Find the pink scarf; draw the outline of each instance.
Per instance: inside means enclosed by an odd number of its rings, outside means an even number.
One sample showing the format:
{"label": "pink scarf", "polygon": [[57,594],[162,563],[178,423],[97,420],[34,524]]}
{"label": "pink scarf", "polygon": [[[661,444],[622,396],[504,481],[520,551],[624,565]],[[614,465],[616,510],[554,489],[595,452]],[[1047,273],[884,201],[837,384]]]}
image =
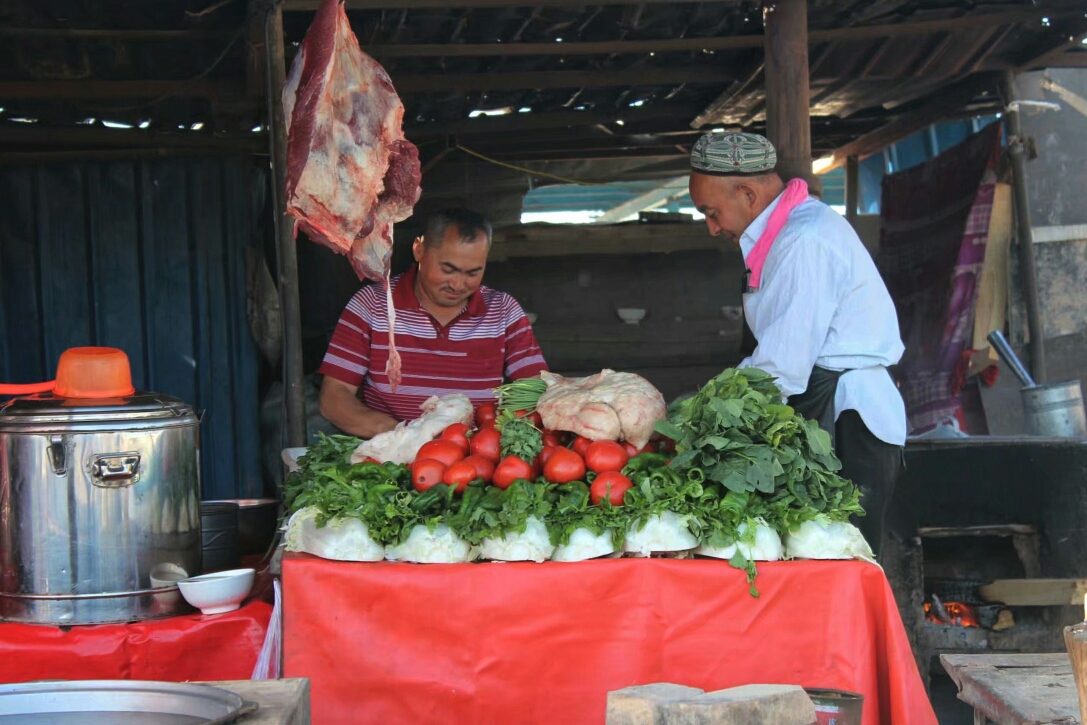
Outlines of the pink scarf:
{"label": "pink scarf", "polygon": [[788,182],[784,191],[781,195],[777,205],[771,214],[765,229],[745,261],[750,273],[747,287],[752,290],[756,289],[760,286],[762,268],[771,248],[793,209],[809,198],[807,182],[800,178],[794,178]]}

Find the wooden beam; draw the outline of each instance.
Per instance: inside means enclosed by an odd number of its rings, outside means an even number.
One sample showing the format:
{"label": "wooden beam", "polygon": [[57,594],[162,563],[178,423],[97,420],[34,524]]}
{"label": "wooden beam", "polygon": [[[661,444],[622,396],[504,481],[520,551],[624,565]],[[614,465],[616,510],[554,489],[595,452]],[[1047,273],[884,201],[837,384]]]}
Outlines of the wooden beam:
{"label": "wooden beam", "polygon": [[[586,0],[523,0],[346,0],[346,10],[389,10],[489,8],[548,7],[572,7],[581,8],[586,6]],[[283,7],[285,12],[310,12],[315,11],[321,0],[285,0]],[[634,4],[631,0],[594,0],[591,5],[621,5]],[[672,4],[689,3],[691,0],[651,0],[651,4],[665,5]],[[740,0],[727,0],[736,5]]]}
{"label": "wooden beam", "polygon": [[712,250],[728,253],[735,251],[735,247],[719,238],[711,237],[704,224],[650,224],[631,223],[612,225],[524,225],[495,230],[490,258],[494,260],[525,257],[544,257],[598,254],[643,254],[698,250]]}
{"label": "wooden beam", "polygon": [[[716,37],[601,41],[592,42],[423,44],[372,45],[362,47],[368,54],[381,58],[416,57],[465,57],[640,54],[649,53],[720,51],[763,48],[765,35],[760,34]],[[1037,19],[1046,14],[1042,10],[997,12],[947,19],[808,31],[808,41],[811,45],[841,41],[923,35],[1011,24]]]}
{"label": "wooden beam", "polygon": [[667,180],[658,187],[609,209],[600,217],[594,221],[599,224],[610,224],[617,223],[631,215],[649,209],[685,192],[688,186],[689,175],[684,175]]}
{"label": "wooden beam", "polygon": [[2,124],[0,128],[0,144],[8,144],[25,148],[36,146],[55,149],[66,147],[134,148],[216,150],[256,153],[267,152],[267,141],[263,136],[255,135],[214,136],[210,134],[193,132],[165,133],[136,129],[111,129],[80,126],[60,127],[40,127],[32,125]]}
{"label": "wooden beam", "polygon": [[0,81],[0,99],[127,100],[142,98],[153,98],[173,94],[181,97],[236,98],[244,92],[231,85],[203,80],[198,81],[130,80],[115,81],[85,80],[81,81]]}
{"label": "wooden beam", "polygon": [[1010,606],[1053,606],[1084,605],[1084,599],[1087,594],[1087,580],[1081,579],[1009,579],[995,581],[979,588],[979,592],[982,599],[988,602],[998,602]]}
{"label": "wooden beam", "polygon": [[232,30],[188,30],[168,29],[164,30],[144,29],[76,28],[42,28],[6,27],[0,29],[0,37],[39,39],[104,40],[127,42],[191,42],[195,41],[224,40],[234,35]]}
{"label": "wooden beam", "polygon": [[802,178],[813,184],[811,145],[809,66],[807,27],[807,0],[768,0],[764,4],[764,22],[766,26],[765,51],[766,135],[776,148],[778,170],[783,179]]}
{"label": "wooden beam", "polygon": [[507,73],[445,74],[391,74],[396,90],[400,93],[505,91],[527,89],[578,88],[695,84],[699,83],[720,84],[733,80],[734,76],[728,69],[701,66],[682,68],[586,71],[550,71]]}
{"label": "wooden beam", "polygon": [[974,98],[984,92],[995,90],[999,78],[994,73],[977,73],[943,88],[930,96],[925,104],[912,112],[904,114],[893,121],[835,150],[828,162],[820,164],[822,174],[842,166],[850,155],[862,160],[930,125],[960,113]]}

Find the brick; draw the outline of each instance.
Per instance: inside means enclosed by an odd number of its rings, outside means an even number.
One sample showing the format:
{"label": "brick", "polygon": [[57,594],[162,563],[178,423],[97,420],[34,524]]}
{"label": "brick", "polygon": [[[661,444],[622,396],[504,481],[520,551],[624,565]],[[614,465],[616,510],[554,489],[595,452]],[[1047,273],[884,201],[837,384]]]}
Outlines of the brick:
{"label": "brick", "polygon": [[662,704],[660,708],[661,718],[658,725],[811,725],[817,721],[813,703],[801,687],[790,685],[747,685]]}
{"label": "brick", "polygon": [[705,693],[701,689],[666,683],[659,683],[632,687],[607,693],[606,725],[660,725],[662,721],[660,717],[660,706],[674,701],[694,698]]}

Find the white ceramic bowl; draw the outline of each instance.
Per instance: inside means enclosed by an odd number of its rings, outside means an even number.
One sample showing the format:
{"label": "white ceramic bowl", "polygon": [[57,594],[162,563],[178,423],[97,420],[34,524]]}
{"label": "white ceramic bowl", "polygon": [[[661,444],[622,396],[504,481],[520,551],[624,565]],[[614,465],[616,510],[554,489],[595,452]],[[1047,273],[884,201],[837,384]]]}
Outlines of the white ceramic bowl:
{"label": "white ceramic bowl", "polygon": [[255,573],[255,569],[247,568],[211,573],[179,581],[178,585],[186,601],[206,615],[224,613],[236,610],[252,589]]}
{"label": "white ceramic bowl", "polygon": [[151,586],[155,589],[162,589],[170,587],[176,587],[173,591],[159,593],[154,595],[154,600],[164,605],[169,605],[175,603],[180,599],[180,595],[176,588],[177,582],[188,578],[188,573],[181,567],[172,563],[161,563],[152,568],[150,575]]}
{"label": "white ceramic bowl", "polygon": [[616,311],[621,320],[628,324],[638,324],[646,315],[646,310],[639,308],[618,308]]}

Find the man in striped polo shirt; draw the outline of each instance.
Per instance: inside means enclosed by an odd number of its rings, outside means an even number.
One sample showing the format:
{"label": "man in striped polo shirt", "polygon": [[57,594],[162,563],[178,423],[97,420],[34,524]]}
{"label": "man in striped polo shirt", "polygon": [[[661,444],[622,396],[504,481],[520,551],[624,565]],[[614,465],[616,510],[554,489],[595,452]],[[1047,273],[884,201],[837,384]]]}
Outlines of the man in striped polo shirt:
{"label": "man in striped polo shirt", "polygon": [[349,302],[338,323],[319,372],[324,375],[320,398],[321,415],[342,430],[365,439],[394,428],[398,421],[417,418],[421,413],[419,405],[431,395],[465,394],[477,405],[493,398],[493,390],[507,378],[513,380],[537,375],[548,368],[524,311],[510,295],[481,285],[493,233],[490,224],[480,215],[462,208],[438,213],[428,221],[425,235],[413,244],[416,266],[391,280],[395,322],[395,343],[402,360],[402,381],[394,393],[385,372],[389,354],[388,313],[382,284],[364,286]]}

